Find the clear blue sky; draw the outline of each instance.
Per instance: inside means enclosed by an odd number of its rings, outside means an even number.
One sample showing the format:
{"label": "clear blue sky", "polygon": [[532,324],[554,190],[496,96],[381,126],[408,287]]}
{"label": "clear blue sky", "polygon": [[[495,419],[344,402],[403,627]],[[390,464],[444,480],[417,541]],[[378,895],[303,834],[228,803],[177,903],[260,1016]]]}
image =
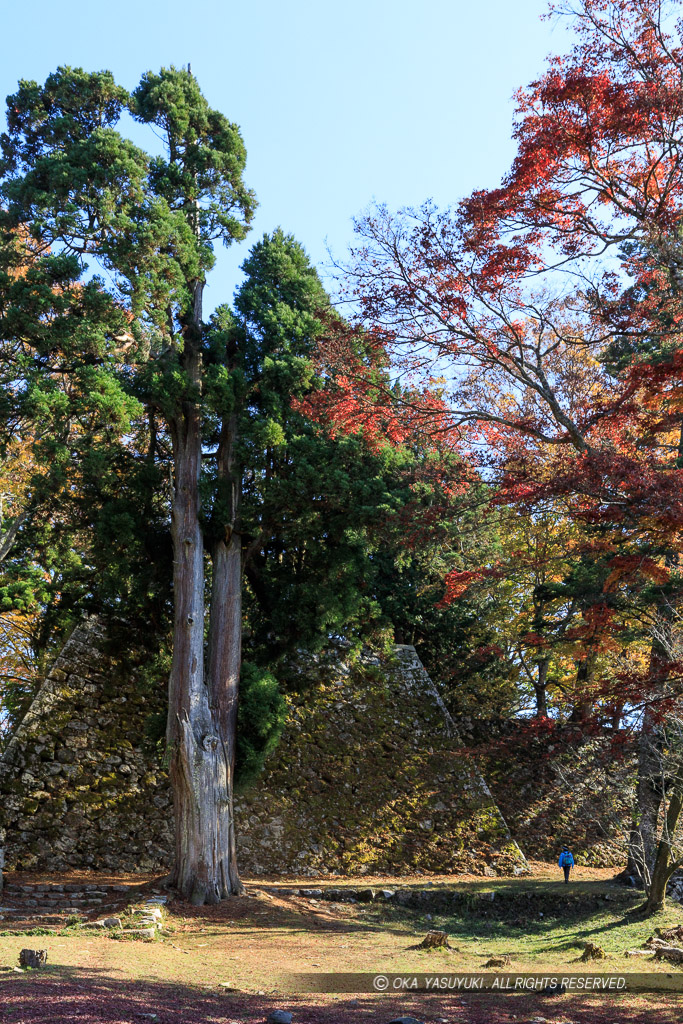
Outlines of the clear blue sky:
{"label": "clear blue sky", "polygon": [[[112,70],[120,83],[132,89],[144,70],[189,63],[210,103],[241,127],[248,154],[246,178],[261,202],[251,240],[279,225],[296,235],[319,268],[327,261],[325,239],[337,255],[343,256],[352,238],[351,219],[375,199],[394,207],[433,199],[446,206],[477,187],[496,185],[514,155],[510,135],[514,90],[540,74],[546,54],[566,48],[565,30],[541,19],[547,0],[338,0],[194,0],[114,0],[89,4],[70,0],[29,0],[11,4],[6,0],[3,5],[3,58],[0,73],[2,99],[14,90],[19,78],[42,80],[60,64]],[[249,242],[226,253],[210,280],[209,307],[231,298]]]}

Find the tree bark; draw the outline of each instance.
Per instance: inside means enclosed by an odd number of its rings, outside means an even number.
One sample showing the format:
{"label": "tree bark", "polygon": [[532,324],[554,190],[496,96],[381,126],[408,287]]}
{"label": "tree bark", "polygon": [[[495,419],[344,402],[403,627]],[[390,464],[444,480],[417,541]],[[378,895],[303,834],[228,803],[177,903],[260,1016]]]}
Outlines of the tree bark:
{"label": "tree bark", "polygon": [[645,883],[652,874],[657,850],[658,819],[661,802],[661,761],[656,748],[656,726],[653,713],[646,707],[638,740],[638,765],[637,776],[635,818],[630,835],[628,859],[626,873]]}
{"label": "tree bark", "polygon": [[671,795],[667,811],[665,832],[659,842],[652,872],[646,907],[647,914],[656,913],[664,907],[666,898],[666,887],[671,876],[679,865],[677,861],[671,862],[672,849],[675,833],[683,806],[683,793],[675,790]]}
{"label": "tree bark", "polygon": [[589,649],[579,663],[577,669],[575,685],[575,699],[569,721],[573,722],[584,723],[590,718],[593,710],[593,704],[590,698],[589,687],[593,674],[595,662],[595,654]]}
{"label": "tree bark", "polygon": [[223,758],[226,788],[219,824],[221,847],[221,880],[226,893],[240,894],[245,891],[238,874],[233,807],[233,786],[235,762],[242,631],[242,538],[237,529],[241,491],[241,474],[236,462],[235,448],[238,437],[237,417],[233,415],[225,419],[222,425],[217,456],[218,522],[219,535],[212,548],[212,588],[209,629],[207,677],[210,705],[216,724],[216,732]]}
{"label": "tree bark", "polygon": [[213,575],[209,636],[208,685],[210,703],[215,724],[218,753],[221,759],[221,776],[225,781],[217,818],[219,872],[222,896],[244,893],[237,866],[236,843],[233,807],[233,787],[236,745],[238,693],[241,658],[241,588],[242,584],[241,539],[237,533],[232,533],[229,540],[216,542],[212,553]]}
{"label": "tree bark", "polygon": [[[626,872],[646,881],[643,875],[648,871],[653,874],[659,851],[657,840],[658,822],[664,784],[662,759],[657,740],[657,722],[652,707],[648,705],[644,711],[638,749],[638,767],[635,820],[631,833]],[[657,683],[653,695],[664,694],[669,662],[675,659],[671,634],[672,610],[665,598],[656,609],[656,618],[658,626],[653,638],[650,655],[649,676]],[[677,469],[683,468],[683,421],[680,426],[676,465]],[[666,567],[671,568],[679,565],[679,554],[675,551],[668,551],[665,557]]]}
{"label": "tree bark", "polygon": [[26,510],[17,516],[14,522],[6,531],[2,532],[0,527],[0,561],[4,560],[10,552],[19,530],[29,517],[29,512]]}
{"label": "tree bark", "polygon": [[171,421],[174,455],[175,482],[172,512],[172,532],[174,551],[174,622],[173,655],[169,687],[169,713],[167,733],[175,819],[175,859],[169,882],[194,904],[215,903],[231,893],[244,892],[237,872],[232,800],[232,782],[234,767],[237,685],[240,657],[240,550],[225,540],[213,548],[214,572],[210,619],[209,657],[206,675],[204,669],[205,573],[199,485],[202,461],[201,410],[201,282],[196,283],[193,321],[186,331],[182,360],[189,385],[182,413]]}
{"label": "tree bark", "polygon": [[547,676],[550,659],[546,658],[536,664],[538,672],[537,679],[533,684],[535,693],[535,700],[536,704],[535,717],[540,718],[544,718],[548,717],[547,697],[546,691],[547,683]]}
{"label": "tree bark", "polygon": [[[204,647],[204,550],[199,518],[200,507],[199,480],[201,468],[201,436],[199,408],[196,402],[188,402],[182,417],[172,424],[175,483],[172,510],[174,620],[172,665],[169,683],[169,701],[167,739],[170,756],[170,774],[175,816],[175,861],[170,880],[184,896],[199,904],[204,902],[209,886],[210,859],[207,855],[206,845],[210,828],[210,811],[205,802],[208,778],[203,762],[210,749],[205,749],[204,737],[212,735],[208,702],[203,675]],[[187,370],[200,358],[198,354],[185,362]]]}
{"label": "tree bark", "polygon": [[[662,761],[657,738],[657,718],[651,705],[646,705],[638,741],[638,761],[635,818],[630,837],[628,859],[626,871],[644,882],[648,881],[646,876],[652,872],[657,851],[658,820],[662,797]],[[652,696],[664,693],[667,671],[671,659],[664,638],[655,636],[651,648],[649,668],[650,678],[656,681]],[[663,631],[670,625],[670,616],[663,604],[658,610],[657,618]]]}

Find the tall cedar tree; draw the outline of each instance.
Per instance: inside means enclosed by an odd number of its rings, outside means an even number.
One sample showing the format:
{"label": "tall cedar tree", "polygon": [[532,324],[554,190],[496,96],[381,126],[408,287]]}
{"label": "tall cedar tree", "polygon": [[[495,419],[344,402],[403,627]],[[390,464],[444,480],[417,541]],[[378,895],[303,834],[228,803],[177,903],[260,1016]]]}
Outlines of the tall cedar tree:
{"label": "tall cedar tree", "polygon": [[[255,654],[273,653],[273,629],[279,653],[357,624],[364,631],[378,608],[367,588],[369,529],[405,500],[406,485],[390,446],[366,446],[361,435],[328,437],[291,404],[323,384],[311,358],[319,334],[336,319],[315,271],[296,242],[279,231],[257,243],[243,267],[246,277],[232,308],[221,306],[207,325],[201,321],[202,276],[211,263],[213,238],[239,236],[240,224],[224,213],[232,201],[248,220],[251,200],[238,181],[242,153],[236,133],[204,105],[193,78],[183,71],[149,75],[130,99],[107,76],[59,70],[42,89],[26,83],[10,101],[10,132],[4,140],[4,228],[26,223],[30,238],[20,257],[35,256],[30,286],[12,297],[11,313],[44,332],[42,358],[30,369],[40,394],[72,387],[81,364],[110,390],[82,387],[97,409],[112,407],[104,433],[87,432],[79,449],[62,446],[58,462],[70,476],[57,519],[54,509],[49,522],[73,551],[69,574],[60,574],[60,605],[87,602],[113,610],[147,608],[165,573],[164,493],[158,486],[171,447],[174,629],[167,732],[176,812],[175,882],[188,897],[199,902],[242,890],[236,866],[232,803],[238,683],[241,655],[243,571],[261,608]],[[253,774],[283,722],[273,676],[252,664],[244,668],[241,751],[246,776]],[[168,160],[151,159],[121,138],[113,127],[126,101],[139,120],[149,120],[168,131]],[[42,289],[54,306],[57,296],[71,319],[62,329],[45,301],[36,314],[36,294]],[[89,260],[99,262],[117,282],[116,290],[83,273]],[[96,313],[73,330],[83,295],[90,296]],[[70,363],[58,350],[71,329]],[[65,263],[69,275],[55,283],[49,273]],[[98,164],[90,177],[77,170],[89,158]],[[207,632],[203,598],[207,583],[211,591]],[[146,555],[156,565],[153,574],[138,564]],[[125,438],[123,410],[135,421]]]}
{"label": "tall cedar tree", "polygon": [[[154,369],[155,404],[172,440],[173,454],[174,638],[169,690],[168,738],[176,823],[176,853],[172,879],[184,895],[200,905],[243,890],[236,867],[232,795],[240,647],[240,540],[236,529],[237,503],[234,416],[223,416],[216,456],[216,475],[222,493],[220,530],[214,520],[211,533],[212,591],[205,667],[204,542],[200,489],[203,419],[207,404],[206,330],[202,315],[202,298],[216,240],[227,244],[245,235],[256,201],[241,179],[246,155],[238,128],[208,105],[191,73],[174,69],[145,74],[132,96],[115,84],[111,74],[61,68],[41,86],[25,81],[8,101],[8,131],[2,138],[1,225],[6,232],[25,225],[38,258],[36,275],[48,275],[55,260],[75,261],[83,274],[90,262],[100,266],[114,285],[89,277],[83,287],[93,287],[109,308],[121,309],[124,325],[116,329],[104,318],[98,330],[103,362],[120,345],[128,345],[131,359],[147,356]],[[121,135],[116,126],[126,110],[165,139],[165,154],[152,157]]]}

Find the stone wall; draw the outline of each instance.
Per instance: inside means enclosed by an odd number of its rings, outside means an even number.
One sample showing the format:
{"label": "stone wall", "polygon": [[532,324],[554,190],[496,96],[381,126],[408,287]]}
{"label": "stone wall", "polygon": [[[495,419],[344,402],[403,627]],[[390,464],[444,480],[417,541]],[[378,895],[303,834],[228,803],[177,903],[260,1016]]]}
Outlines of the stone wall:
{"label": "stone wall", "polygon": [[73,631],[30,708],[0,758],[0,828],[5,828],[5,855],[8,868],[63,870],[79,867],[129,871],[154,869],[166,860],[172,837],[170,803],[166,777],[144,740],[144,722],[151,709],[149,696],[138,693],[126,662],[122,664],[96,619],[90,619]]}
{"label": "stone wall", "polygon": [[590,735],[574,723],[558,724],[540,733],[534,730],[533,723],[507,720],[458,720],[459,731],[486,777],[494,797],[516,839],[529,858],[555,861],[562,843],[569,844],[579,864],[601,867],[621,867],[625,864],[635,796],[637,758],[632,736],[627,732],[613,733],[610,729]]}
{"label": "stone wall", "polygon": [[[461,744],[437,692],[411,647],[397,647],[392,664],[382,664],[371,654],[349,664],[341,647],[301,663],[299,692],[291,695],[289,720],[281,741],[258,782],[235,801],[241,867],[245,873],[290,874],[473,870],[491,874],[524,870],[525,862],[477,768]],[[119,659],[97,621],[89,620],[74,631],[0,760],[0,829],[5,828],[7,867],[59,871],[74,867],[143,872],[168,865],[172,842],[172,812],[167,777],[154,748],[145,738],[145,722],[159,705],[135,684],[134,673]]]}
{"label": "stone wall", "polygon": [[334,650],[301,666],[302,690],[292,701],[288,727],[260,783],[237,801],[237,816],[241,862],[257,873],[401,873],[407,870],[511,873],[525,863],[478,769],[461,744],[439,695],[411,646],[397,646],[393,666],[381,665],[375,656],[364,656],[358,664],[346,663],[342,651]]}

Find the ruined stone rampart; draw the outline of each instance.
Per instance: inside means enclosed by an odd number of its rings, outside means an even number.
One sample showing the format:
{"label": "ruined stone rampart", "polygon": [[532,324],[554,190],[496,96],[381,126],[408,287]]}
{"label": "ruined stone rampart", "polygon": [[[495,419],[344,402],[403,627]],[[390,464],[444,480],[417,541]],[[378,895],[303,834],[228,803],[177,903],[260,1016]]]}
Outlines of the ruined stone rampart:
{"label": "ruined stone rampart", "polygon": [[301,691],[292,698],[287,729],[261,780],[236,803],[241,862],[257,873],[379,872],[400,873],[408,870],[510,873],[525,863],[478,769],[462,747],[452,722],[412,646],[397,646],[393,665],[382,664],[371,654],[349,664],[338,649],[304,663]]}
{"label": "ruined stone rampart", "polygon": [[[299,692],[290,697],[289,719],[282,740],[258,782],[235,801],[241,870],[254,873],[399,872],[410,870],[511,872],[524,863],[485,782],[461,746],[454,725],[412,647],[398,647],[390,665],[369,654],[347,664],[343,647],[301,662]],[[0,829],[4,828],[7,867],[59,871],[74,867],[145,872],[168,865],[172,846],[172,812],[167,776],[158,753],[145,735],[145,723],[157,708],[148,691],[137,686],[134,673],[121,664],[97,620],[91,619],[75,629],[0,759]]]}
{"label": "ruined stone rampart", "polygon": [[0,759],[0,828],[5,830],[6,867],[38,868],[58,871],[76,867],[145,871],[159,866],[166,859],[172,834],[168,780],[144,742],[144,723],[150,711],[149,697],[137,690],[133,679],[122,667],[97,620],[92,618],[74,630]]}

